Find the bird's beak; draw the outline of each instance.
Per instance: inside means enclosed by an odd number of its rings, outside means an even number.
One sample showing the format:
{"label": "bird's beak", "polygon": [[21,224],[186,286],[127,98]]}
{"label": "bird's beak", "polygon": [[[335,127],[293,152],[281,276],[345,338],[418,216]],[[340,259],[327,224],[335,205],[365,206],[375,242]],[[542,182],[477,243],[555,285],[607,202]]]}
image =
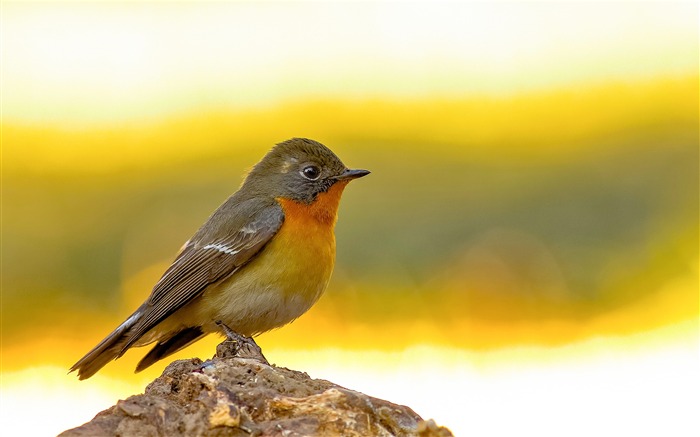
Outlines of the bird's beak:
{"label": "bird's beak", "polygon": [[350,180],[359,178],[370,174],[370,171],[361,169],[345,169],[340,175],[335,178],[338,180]]}

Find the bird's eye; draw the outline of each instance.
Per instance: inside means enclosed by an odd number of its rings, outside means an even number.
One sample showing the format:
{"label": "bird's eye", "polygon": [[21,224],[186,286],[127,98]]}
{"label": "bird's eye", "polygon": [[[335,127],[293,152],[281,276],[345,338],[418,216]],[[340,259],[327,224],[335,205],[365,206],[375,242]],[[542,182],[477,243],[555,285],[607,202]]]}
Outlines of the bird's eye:
{"label": "bird's eye", "polygon": [[318,179],[321,173],[320,168],[314,165],[310,165],[306,167],[300,172],[306,179],[313,181]]}

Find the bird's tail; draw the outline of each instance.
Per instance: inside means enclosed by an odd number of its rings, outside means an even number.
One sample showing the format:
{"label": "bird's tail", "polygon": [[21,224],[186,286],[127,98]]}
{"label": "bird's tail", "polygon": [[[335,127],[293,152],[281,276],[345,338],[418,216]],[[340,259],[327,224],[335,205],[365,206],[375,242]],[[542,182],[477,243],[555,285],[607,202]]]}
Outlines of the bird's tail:
{"label": "bird's tail", "polygon": [[82,358],[70,368],[69,373],[77,370],[79,380],[88,379],[109,362],[120,357],[124,352],[124,346],[129,339],[129,334],[131,330],[138,322],[142,314],[142,308],[139,308],[118,327]]}

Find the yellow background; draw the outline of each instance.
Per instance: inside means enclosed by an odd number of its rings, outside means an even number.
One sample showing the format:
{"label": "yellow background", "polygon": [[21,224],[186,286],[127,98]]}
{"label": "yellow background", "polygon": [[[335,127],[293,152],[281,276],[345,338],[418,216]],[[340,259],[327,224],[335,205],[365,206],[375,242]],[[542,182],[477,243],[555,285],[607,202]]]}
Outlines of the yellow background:
{"label": "yellow background", "polygon": [[[244,174],[275,142],[302,135],[328,144],[350,167],[371,169],[372,175],[348,186],[341,206],[336,270],[326,295],[299,321],[258,338],[270,361],[411,407],[462,434],[495,435],[535,429],[543,435],[592,435],[605,420],[609,431],[680,435],[698,426],[691,413],[700,391],[698,332],[698,7],[692,3],[358,3],[52,3],[2,2],[2,427],[11,430],[34,419],[37,405],[49,403],[56,409],[34,429],[41,436],[79,425],[119,399],[139,391],[167,365],[166,361],[136,376],[131,372],[145,350],[134,350],[84,383],[64,372],[143,301],[179,247],[240,183]],[[206,339],[176,356],[212,356],[217,339]]]}

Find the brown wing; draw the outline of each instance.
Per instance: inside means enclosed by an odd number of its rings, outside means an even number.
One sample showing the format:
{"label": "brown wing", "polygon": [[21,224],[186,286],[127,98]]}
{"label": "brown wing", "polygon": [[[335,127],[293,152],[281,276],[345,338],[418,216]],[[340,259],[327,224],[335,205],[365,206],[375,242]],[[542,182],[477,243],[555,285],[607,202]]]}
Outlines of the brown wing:
{"label": "brown wing", "polygon": [[283,211],[276,205],[264,209],[252,220],[232,235],[210,238],[197,241],[196,236],[185,247],[155,286],[148,300],[143,306],[143,314],[131,332],[128,340],[122,348],[120,356],[146,333],[167,317],[200,295],[211,284],[227,278],[248,262],[278,231],[284,219]]}

